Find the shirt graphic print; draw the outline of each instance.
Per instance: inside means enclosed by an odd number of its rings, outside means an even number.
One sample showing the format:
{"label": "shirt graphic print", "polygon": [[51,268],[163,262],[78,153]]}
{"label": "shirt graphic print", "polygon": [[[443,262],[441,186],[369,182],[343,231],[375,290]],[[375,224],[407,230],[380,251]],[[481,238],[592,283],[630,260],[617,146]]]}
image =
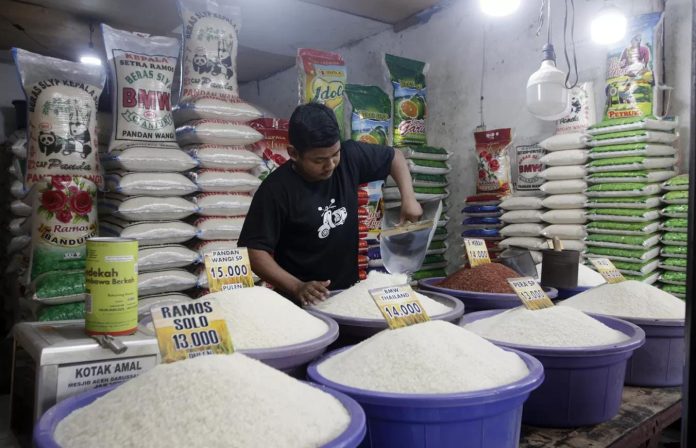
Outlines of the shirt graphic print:
{"label": "shirt graphic print", "polygon": [[323,239],[329,236],[331,229],[344,224],[348,215],[346,207],[342,207],[336,210],[335,199],[332,198],[329,205],[322,207],[317,207],[322,216],[322,224],[318,229],[318,238]]}

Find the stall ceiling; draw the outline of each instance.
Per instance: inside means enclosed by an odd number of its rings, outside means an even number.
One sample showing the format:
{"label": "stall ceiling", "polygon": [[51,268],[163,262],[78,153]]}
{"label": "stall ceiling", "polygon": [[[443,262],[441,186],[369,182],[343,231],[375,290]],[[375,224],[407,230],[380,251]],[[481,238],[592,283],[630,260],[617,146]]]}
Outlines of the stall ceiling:
{"label": "stall ceiling", "polygon": [[[243,82],[264,78],[293,65],[297,48],[308,47],[330,50],[398,26],[422,11],[434,6],[440,0],[234,0],[241,7],[242,22],[238,60],[239,79]],[[114,27],[153,34],[178,36],[180,28],[176,0],[0,0],[0,48],[3,60],[8,61],[10,48],[19,47],[35,52],[61,58],[75,60],[88,49],[90,22],[95,24],[93,42],[100,52],[102,47],[98,24],[104,22]],[[217,0],[221,3],[233,0]]]}

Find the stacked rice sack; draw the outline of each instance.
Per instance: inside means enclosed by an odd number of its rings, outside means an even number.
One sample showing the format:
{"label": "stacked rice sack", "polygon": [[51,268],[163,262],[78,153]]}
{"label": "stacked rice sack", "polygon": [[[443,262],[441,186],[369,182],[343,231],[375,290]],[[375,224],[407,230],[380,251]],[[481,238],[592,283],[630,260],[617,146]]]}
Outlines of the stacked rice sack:
{"label": "stacked rice sack", "polygon": [[[252,172],[262,164],[261,158],[252,151],[250,146],[264,137],[247,122],[261,117],[261,112],[241,100],[238,93],[236,61],[240,20],[238,7],[194,0],[179,0],[179,10],[183,26],[183,39],[181,59],[181,90],[178,104],[174,111],[174,119],[177,125],[176,136],[179,145],[198,162],[198,169],[189,175],[198,193],[192,198],[197,207],[198,218],[191,223],[199,242],[195,245],[200,261],[210,251],[235,247],[253,194],[262,181]],[[201,288],[207,288],[207,277],[204,269],[199,269],[197,285]]]}
{"label": "stacked rice sack", "polygon": [[498,245],[502,248],[521,248],[529,250],[535,262],[541,262],[541,255],[540,250],[545,247],[546,241],[541,236],[545,226],[542,221],[543,213],[543,198],[534,196],[508,196],[500,203],[500,207],[504,212],[500,218],[504,225],[499,234],[504,238]]}
{"label": "stacked rice sack", "polygon": [[674,170],[676,149],[672,146],[678,136],[675,130],[677,123],[673,120],[659,120],[649,116],[606,120],[588,128],[591,161],[587,165],[588,218],[591,222],[587,226],[588,236],[586,241],[589,256],[609,258],[626,278],[652,283],[657,280],[660,248],[660,183],[675,176]]}
{"label": "stacked rice sack", "polygon": [[105,78],[102,68],[42,56],[19,49],[13,49],[13,55],[27,102],[26,148],[17,140],[13,149],[19,156],[26,154],[26,164],[18,163],[13,167],[14,176],[18,178],[11,189],[16,198],[11,207],[13,213],[25,217],[25,221],[17,220],[11,224],[11,231],[16,234],[10,243],[9,251],[17,255],[15,268],[20,271],[24,261],[29,260],[22,283],[26,290],[25,304],[33,317],[43,320],[82,318],[84,310],[85,290],[84,268],[87,239],[97,234],[96,193],[103,184],[97,153],[96,113]]}
{"label": "stacked rice sack", "polygon": [[[496,260],[501,251],[499,244],[502,239],[500,231],[504,224],[500,216],[505,212],[501,207],[501,196],[498,194],[478,194],[467,197],[463,209],[461,210],[463,218],[462,225],[463,230],[461,234],[462,238],[482,239],[486,242],[487,250],[492,261]],[[462,268],[468,263],[465,249],[463,257],[464,261]]]}
{"label": "stacked rice sack", "polygon": [[7,251],[6,255],[9,259],[6,269],[6,274],[20,276],[26,273],[29,261],[29,248],[31,240],[30,227],[32,209],[24,187],[24,180],[26,172],[27,146],[26,129],[22,128],[12,133],[8,138],[7,147],[11,153],[11,160],[8,167],[9,179],[9,191],[12,198],[10,205],[11,218],[9,222],[9,231],[10,237],[6,245]]}
{"label": "stacked rice sack", "polygon": [[681,174],[663,183],[661,228],[663,232],[661,239],[662,245],[660,267],[662,271],[659,278],[660,288],[665,291],[683,299],[686,298],[686,274],[688,250],[688,206],[689,174]]}

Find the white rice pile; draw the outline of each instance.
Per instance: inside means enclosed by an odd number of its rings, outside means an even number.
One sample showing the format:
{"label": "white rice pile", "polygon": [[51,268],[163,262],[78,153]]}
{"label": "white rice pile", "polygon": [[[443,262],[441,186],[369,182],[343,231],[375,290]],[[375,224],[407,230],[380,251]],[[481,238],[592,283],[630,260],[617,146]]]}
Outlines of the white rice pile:
{"label": "white rice pile", "polygon": [[525,363],[517,354],[505,351],[466,329],[444,321],[431,321],[394,330],[385,330],[351,348],[328,359],[318,366],[319,373],[330,380],[345,385],[373,391],[415,394],[452,393],[482,390],[509,384],[525,377],[529,372]]}
{"label": "white rice pile", "polygon": [[324,322],[308,313],[277,293],[265,287],[253,287],[205,295],[202,299],[215,298],[220,305],[226,319],[235,349],[257,349],[284,346],[300,343],[320,337],[328,331],[328,326]]}
{"label": "white rice pile", "polygon": [[579,309],[587,312],[621,317],[653,319],[685,319],[685,302],[651,285],[638,281],[628,280],[623,282],[612,284],[607,284],[586,291],[561,302],[559,306],[567,306]]}
{"label": "white rice pile", "polygon": [[[578,287],[592,287],[601,285],[606,283],[606,281],[602,275],[590,268],[582,264],[579,264],[578,271]],[[536,265],[536,269],[538,274],[538,278],[542,277],[541,276],[541,271],[542,267],[541,263]]]}
{"label": "white rice pile", "polygon": [[[369,293],[369,289],[406,284],[408,278],[404,275],[395,275],[383,273],[376,271],[371,271],[366,279],[314,306],[318,310],[337,315],[356,318],[371,319],[383,319],[383,316]],[[429,316],[435,316],[450,312],[451,308],[421,294],[415,293]]]}
{"label": "white rice pile", "polygon": [[515,308],[485,319],[481,319],[466,325],[465,328],[485,338],[497,341],[539,347],[589,347],[615,344],[627,340],[627,335],[610,327],[578,310],[567,307],[554,307],[534,311],[521,307]]}
{"label": "white rice pile", "polygon": [[55,431],[55,439],[62,448],[181,447],[318,447],[339,436],[349,424],[350,417],[340,402],[328,394],[294,379],[281,372],[236,352],[232,355],[212,355],[161,365],[125,383],[89,405],[74,412],[60,422]]}

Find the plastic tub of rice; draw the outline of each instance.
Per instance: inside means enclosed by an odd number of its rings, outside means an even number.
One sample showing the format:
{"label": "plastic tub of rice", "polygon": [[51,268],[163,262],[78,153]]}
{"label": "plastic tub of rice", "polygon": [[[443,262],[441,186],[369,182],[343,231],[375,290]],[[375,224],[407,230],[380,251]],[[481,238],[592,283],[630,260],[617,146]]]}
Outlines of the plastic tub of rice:
{"label": "plastic tub of rice", "polygon": [[638,281],[629,280],[624,282],[604,285],[575,296],[559,305],[577,308],[594,315],[602,315],[618,317],[642,328],[646,335],[645,345],[637,350],[629,361],[627,367],[625,384],[634,386],[655,387],[677,386],[682,384],[685,359],[685,345],[684,341],[685,329],[685,302],[655,287]]}
{"label": "plastic tub of rice", "polygon": [[[387,323],[368,291],[374,288],[406,284],[407,280],[406,275],[394,275],[373,271],[368,274],[368,278],[345,290],[333,291],[331,295],[327,300],[307,308],[318,315],[329,317],[338,323],[342,337],[350,339],[354,342],[367,338],[387,328]],[[422,291],[416,293],[421,303],[431,319],[453,322],[459,319],[464,312],[464,305],[459,301],[445,294]]]}
{"label": "plastic tub of rice", "polygon": [[545,376],[544,383],[532,393],[524,408],[523,422],[530,425],[546,427],[570,427],[592,425],[611,419],[618,413],[621,404],[623,384],[628,358],[645,342],[645,332],[635,325],[609,316],[598,316],[592,317],[577,311],[570,312],[562,306],[534,311],[520,307],[510,310],[490,310],[464,315],[460,324],[499,346],[518,350],[533,356],[544,366]]}
{"label": "plastic tub of rice", "polygon": [[231,355],[211,355],[157,366],[144,374],[122,384],[91,390],[64,400],[49,409],[34,428],[34,444],[40,448],[113,448],[129,446],[158,447],[211,447],[215,446],[236,447],[357,447],[365,436],[365,414],[357,403],[343,394],[324,387],[301,382],[244,355],[237,353]]}
{"label": "plastic tub of rice", "polygon": [[520,434],[522,406],[529,394],[541,384],[544,375],[542,365],[531,356],[512,350],[503,349],[456,325],[441,321],[430,321],[395,330],[385,330],[359,344],[332,352],[311,364],[307,371],[310,379],[346,394],[361,404],[367,416],[368,435],[363,446],[372,447],[428,448],[445,447],[518,447]]}
{"label": "plastic tub of rice", "polygon": [[[306,311],[297,306],[274,291],[264,287],[253,287],[208,294],[199,299],[216,299],[220,306],[227,322],[234,346],[236,350],[276,368],[292,374],[304,374],[303,369],[306,364],[324,353],[327,347],[337,339],[339,328],[336,322],[329,317]],[[140,321],[140,331],[155,335],[150,316]]]}

